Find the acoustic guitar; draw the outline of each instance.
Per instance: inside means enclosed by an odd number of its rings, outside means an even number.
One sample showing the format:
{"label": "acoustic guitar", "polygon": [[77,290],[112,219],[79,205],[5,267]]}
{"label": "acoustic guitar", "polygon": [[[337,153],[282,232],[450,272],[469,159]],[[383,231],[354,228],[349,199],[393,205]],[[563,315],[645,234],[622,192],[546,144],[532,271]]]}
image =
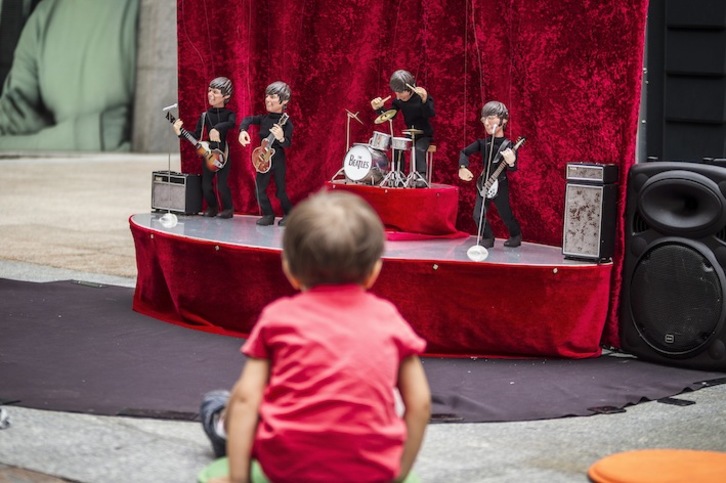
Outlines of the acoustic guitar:
{"label": "acoustic guitar", "polygon": [[[207,169],[213,172],[217,172],[224,167],[228,159],[220,149],[210,149],[209,143],[204,141],[198,141],[193,135],[183,128],[181,128],[181,135],[192,144],[194,145],[197,154],[204,159]],[[176,120],[170,112],[167,112],[166,117],[173,125],[176,121]]]}
{"label": "acoustic guitar", "polygon": [[[498,190],[498,178],[502,171],[508,166],[504,160],[500,161],[498,166],[488,179],[484,183],[485,170],[481,173],[476,183],[477,188],[480,194],[484,198],[491,199],[497,196]],[[519,137],[512,148],[515,153],[526,141],[526,137]],[[495,160],[501,156],[500,151],[496,156]]]}
{"label": "acoustic guitar", "polygon": [[[270,133],[266,138],[262,140],[261,145],[253,150],[252,155],[252,162],[256,171],[260,173],[267,173],[271,168],[272,164],[271,160],[275,153],[275,149],[271,147],[275,139],[274,134]],[[283,113],[277,123],[281,127],[286,123],[289,117],[287,113]]]}

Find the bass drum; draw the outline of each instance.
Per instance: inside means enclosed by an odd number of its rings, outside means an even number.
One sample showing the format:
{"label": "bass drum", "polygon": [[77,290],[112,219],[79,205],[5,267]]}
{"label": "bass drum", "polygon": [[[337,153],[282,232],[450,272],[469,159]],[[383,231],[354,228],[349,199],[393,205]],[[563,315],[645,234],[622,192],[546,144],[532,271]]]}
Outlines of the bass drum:
{"label": "bass drum", "polygon": [[356,143],[348,150],[343,161],[345,177],[355,182],[375,184],[381,181],[388,166],[388,159],[384,152],[371,148],[368,144]]}

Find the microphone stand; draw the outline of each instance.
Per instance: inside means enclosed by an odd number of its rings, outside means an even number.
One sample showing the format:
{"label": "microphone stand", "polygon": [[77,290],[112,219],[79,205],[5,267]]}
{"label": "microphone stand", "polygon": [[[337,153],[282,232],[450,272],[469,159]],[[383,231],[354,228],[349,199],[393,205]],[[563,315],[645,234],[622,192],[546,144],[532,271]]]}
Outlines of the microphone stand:
{"label": "microphone stand", "polygon": [[[467,250],[467,257],[473,261],[484,261],[488,256],[488,250],[480,244],[482,232],[483,232],[486,222],[486,193],[480,193],[477,188],[477,196],[482,196],[481,207],[477,233],[477,240],[476,244]],[[495,124],[491,138],[487,166],[485,170],[485,179],[488,179],[492,160],[494,144],[494,135],[499,127]]]}
{"label": "microphone stand", "polygon": [[[168,151],[168,162],[167,171],[168,179],[167,186],[169,205],[167,208],[167,212],[159,219],[160,224],[166,228],[174,228],[178,223],[178,219],[176,215],[171,212],[171,199],[172,195],[171,176],[171,147]],[[172,109],[176,109],[179,105],[176,103],[162,109],[162,111],[166,112]]]}

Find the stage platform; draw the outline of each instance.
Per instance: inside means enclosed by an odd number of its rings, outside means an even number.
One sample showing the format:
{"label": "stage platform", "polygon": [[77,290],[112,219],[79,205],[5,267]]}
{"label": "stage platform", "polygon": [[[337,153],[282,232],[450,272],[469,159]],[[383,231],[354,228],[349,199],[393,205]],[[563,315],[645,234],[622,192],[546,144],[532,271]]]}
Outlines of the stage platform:
{"label": "stage platform", "polygon": [[[586,358],[600,355],[600,339],[607,315],[612,264],[565,260],[559,248],[523,242],[520,248],[505,248],[499,238],[484,262],[471,262],[466,251],[476,243],[476,237],[448,238],[387,241],[382,272],[372,291],[396,304],[402,314],[428,343],[427,354],[448,356],[543,357]],[[295,293],[286,280],[280,266],[282,228],[277,225],[262,227],[255,224],[258,217],[237,215],[229,220],[196,216],[178,216],[177,226],[167,227],[160,222],[161,213],[135,214],[129,220],[135,245],[138,274],[133,309],[150,316],[197,329],[237,336],[247,336],[263,307],[272,300]]]}

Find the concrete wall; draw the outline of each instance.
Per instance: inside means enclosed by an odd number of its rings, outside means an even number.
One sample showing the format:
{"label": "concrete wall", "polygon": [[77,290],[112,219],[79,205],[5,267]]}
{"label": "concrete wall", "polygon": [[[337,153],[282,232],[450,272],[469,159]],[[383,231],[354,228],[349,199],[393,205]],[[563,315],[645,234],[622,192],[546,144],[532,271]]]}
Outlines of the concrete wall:
{"label": "concrete wall", "polygon": [[138,37],[137,75],[132,140],[132,151],[143,153],[179,153],[179,143],[161,109],[176,102],[178,89],[177,62],[176,0],[141,0]]}

